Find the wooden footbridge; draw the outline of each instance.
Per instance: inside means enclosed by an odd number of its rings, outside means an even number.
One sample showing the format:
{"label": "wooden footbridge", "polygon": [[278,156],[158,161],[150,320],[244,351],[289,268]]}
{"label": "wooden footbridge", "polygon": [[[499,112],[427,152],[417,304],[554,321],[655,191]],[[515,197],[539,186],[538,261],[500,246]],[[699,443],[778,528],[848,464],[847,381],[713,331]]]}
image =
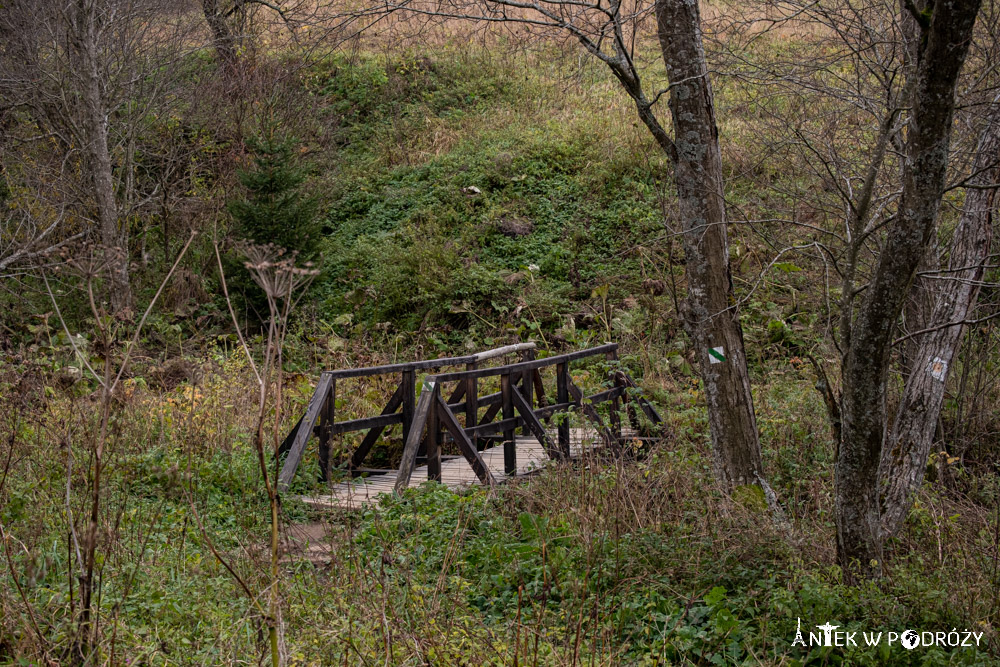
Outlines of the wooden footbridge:
{"label": "wooden footbridge", "polygon": [[[623,441],[662,424],[661,417],[617,361],[617,344],[611,343],[584,350],[538,359],[534,343],[521,343],[468,356],[323,372],[305,413],[280,446],[279,455],[287,455],[279,475],[279,490],[287,491],[313,435],[318,439],[319,477],[325,481],[332,480],[331,441],[335,435],[366,430],[366,435],[346,460],[335,467],[349,480],[331,485],[329,494],[305,499],[313,505],[354,508],[376,500],[382,494],[396,492],[430,479],[456,489],[473,484],[493,485],[539,467],[544,461],[572,459],[595,447],[620,452]],[[398,375],[396,389],[379,415],[337,422],[337,390],[346,379]],[[366,468],[365,461],[385,430],[401,424],[404,446],[398,469]],[[585,396],[570,374],[571,363],[606,358],[603,391]],[[557,414],[579,412],[586,420],[587,428],[572,428],[568,419]],[[545,371],[554,371],[553,396],[546,396]],[[516,361],[493,367],[485,363],[507,357],[520,357]],[[499,378],[499,390],[482,396],[479,391],[488,384],[495,388]],[[623,430],[619,413],[623,407],[631,428]],[[417,373],[434,372],[423,378],[417,393]],[[456,454],[443,455],[445,444]]]}

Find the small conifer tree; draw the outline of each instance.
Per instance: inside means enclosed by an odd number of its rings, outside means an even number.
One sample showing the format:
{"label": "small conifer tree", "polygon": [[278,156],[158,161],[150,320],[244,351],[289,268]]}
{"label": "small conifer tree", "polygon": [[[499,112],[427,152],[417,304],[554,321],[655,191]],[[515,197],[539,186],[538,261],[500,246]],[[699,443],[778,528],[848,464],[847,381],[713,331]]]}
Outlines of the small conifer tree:
{"label": "small conifer tree", "polygon": [[[307,177],[307,169],[300,163],[296,151],[297,143],[291,138],[281,135],[275,127],[267,126],[260,136],[249,139],[247,143],[253,155],[252,165],[238,172],[238,177],[244,191],[243,196],[230,201],[227,207],[234,223],[231,234],[234,238],[260,245],[272,244],[297,255],[296,261],[317,263],[321,226],[318,216],[319,202],[317,197],[306,192],[303,187]],[[231,293],[241,296],[248,320],[265,321],[268,312],[265,295],[251,279],[240,259],[233,255],[228,262],[227,277]]]}

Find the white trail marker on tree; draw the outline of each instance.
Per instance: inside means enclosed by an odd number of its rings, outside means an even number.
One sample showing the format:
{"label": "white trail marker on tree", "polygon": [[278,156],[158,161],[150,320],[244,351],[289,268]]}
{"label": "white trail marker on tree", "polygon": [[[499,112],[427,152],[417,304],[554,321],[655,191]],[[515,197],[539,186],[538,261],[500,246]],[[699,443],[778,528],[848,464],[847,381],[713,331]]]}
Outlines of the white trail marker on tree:
{"label": "white trail marker on tree", "polygon": [[944,382],[948,367],[948,363],[939,357],[934,357],[930,362],[928,366],[928,371],[934,379]]}

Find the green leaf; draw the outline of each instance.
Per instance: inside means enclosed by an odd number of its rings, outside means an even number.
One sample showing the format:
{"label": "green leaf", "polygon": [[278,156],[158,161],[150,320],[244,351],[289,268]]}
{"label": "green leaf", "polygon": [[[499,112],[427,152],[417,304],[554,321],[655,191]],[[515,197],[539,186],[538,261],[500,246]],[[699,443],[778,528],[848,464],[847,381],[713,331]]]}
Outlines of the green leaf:
{"label": "green leaf", "polygon": [[796,265],[790,262],[780,262],[773,265],[776,269],[785,273],[799,272],[803,270]]}
{"label": "green leaf", "polygon": [[720,633],[726,633],[728,632],[738,625],[738,620],[734,614],[727,608],[722,608],[717,611],[714,618],[716,627]]}
{"label": "green leaf", "polygon": [[727,590],[723,587],[717,586],[712,589],[705,597],[705,603],[710,606],[714,606],[725,599]]}

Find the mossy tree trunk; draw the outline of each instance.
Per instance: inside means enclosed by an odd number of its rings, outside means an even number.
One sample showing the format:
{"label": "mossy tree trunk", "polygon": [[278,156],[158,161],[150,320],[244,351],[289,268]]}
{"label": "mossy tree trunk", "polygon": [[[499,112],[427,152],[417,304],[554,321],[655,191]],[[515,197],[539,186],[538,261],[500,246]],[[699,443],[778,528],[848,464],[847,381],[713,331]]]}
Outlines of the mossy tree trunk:
{"label": "mossy tree trunk", "polygon": [[863,298],[850,329],[849,346],[844,356],[841,408],[841,439],[836,467],[836,507],[838,559],[850,578],[879,574],[884,556],[878,483],[880,459],[887,428],[886,388],[893,336],[916,271],[933,238],[938,211],[945,184],[957,80],[967,53],[981,0],[959,0],[949,5],[936,6],[932,16],[918,15],[923,32],[904,151],[903,186],[897,212],[882,249],[875,273],[863,293]]}
{"label": "mossy tree trunk", "polygon": [[951,243],[948,272],[932,281],[935,287],[933,309],[926,323],[927,333],[913,337],[915,352],[899,406],[880,460],[882,507],[881,525],[884,535],[892,535],[900,529],[912,503],[912,495],[922,482],[944,399],[946,381],[962,338],[963,325],[974,309],[992,241],[992,214],[996,206],[996,188],[990,186],[1000,179],[1000,98],[996,98],[978,143],[962,213]]}
{"label": "mossy tree trunk", "polygon": [[709,422],[714,449],[717,478],[728,488],[749,484],[763,484],[762,458],[747,363],[730,270],[721,158],[711,85],[702,42],[701,19],[697,0],[659,0],[656,4],[659,42],[670,83],[670,109],[674,128],[675,176],[681,220],[688,291],[685,313],[685,326],[697,349],[708,408]]}
{"label": "mossy tree trunk", "polygon": [[218,58],[220,68],[228,75],[236,71],[239,58],[237,40],[227,18],[227,13],[220,4],[219,0],[202,0],[203,13],[211,34],[212,44]]}

